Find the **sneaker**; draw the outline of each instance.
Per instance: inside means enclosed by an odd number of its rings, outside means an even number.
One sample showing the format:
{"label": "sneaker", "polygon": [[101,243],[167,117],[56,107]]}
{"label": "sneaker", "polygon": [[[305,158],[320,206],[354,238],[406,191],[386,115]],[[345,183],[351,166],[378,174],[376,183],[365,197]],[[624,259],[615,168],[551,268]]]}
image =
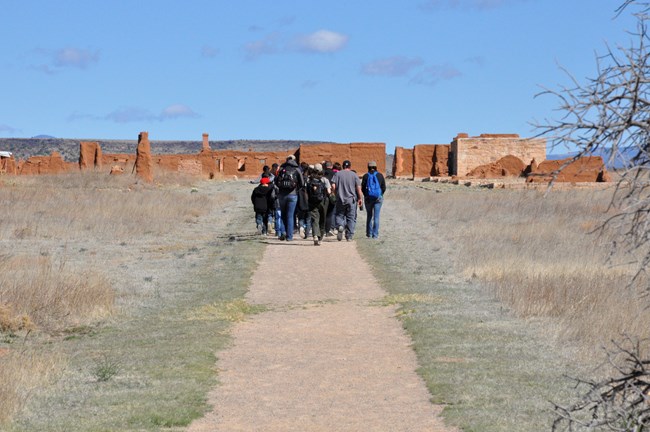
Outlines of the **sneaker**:
{"label": "sneaker", "polygon": [[300,237],[304,239],[306,239],[306,232],[304,227],[302,225],[299,229]]}
{"label": "sneaker", "polygon": [[337,235],[337,239],[338,241],[342,241],[343,238],[344,228],[343,226],[339,226],[338,229]]}
{"label": "sneaker", "polygon": [[263,229],[262,225],[257,225],[257,233],[258,235],[262,235],[263,233]]}
{"label": "sneaker", "polygon": [[279,240],[282,241],[286,240],[286,236],[285,234],[282,234],[279,236]]}
{"label": "sneaker", "polygon": [[335,234],[330,231],[328,231],[325,236],[328,237],[333,237],[334,235]]}
{"label": "sneaker", "polygon": [[321,245],[320,244],[320,243],[317,237],[314,237],[313,240],[315,246]]}

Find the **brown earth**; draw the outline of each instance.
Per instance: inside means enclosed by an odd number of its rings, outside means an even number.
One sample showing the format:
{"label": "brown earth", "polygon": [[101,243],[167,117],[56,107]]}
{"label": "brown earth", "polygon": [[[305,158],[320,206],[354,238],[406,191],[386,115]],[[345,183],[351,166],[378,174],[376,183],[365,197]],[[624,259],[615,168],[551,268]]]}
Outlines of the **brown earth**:
{"label": "brown earth", "polygon": [[[424,383],[415,371],[418,366],[408,338],[394,315],[394,308],[379,305],[385,295],[353,244],[328,239],[318,248],[311,241],[299,239],[291,243],[271,240],[254,276],[246,299],[249,304],[264,305],[268,310],[234,326],[232,347],[219,353],[218,376],[220,383],[209,396],[214,410],[188,427],[190,432],[214,431],[451,431],[456,429],[445,428],[439,415],[443,407],[433,405]],[[321,275],[310,274],[310,262],[322,263],[322,268],[329,268],[328,284],[320,283]]]}

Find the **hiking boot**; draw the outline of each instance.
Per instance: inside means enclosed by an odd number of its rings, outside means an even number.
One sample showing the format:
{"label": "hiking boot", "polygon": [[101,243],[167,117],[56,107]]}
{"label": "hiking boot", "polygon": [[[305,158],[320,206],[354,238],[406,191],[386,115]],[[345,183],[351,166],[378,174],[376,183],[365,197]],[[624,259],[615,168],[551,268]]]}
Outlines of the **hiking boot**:
{"label": "hiking boot", "polygon": [[286,240],[286,236],[285,234],[282,234],[279,236],[279,240],[282,241]]}
{"label": "hiking boot", "polygon": [[343,226],[339,226],[338,229],[337,235],[337,239],[338,241],[342,241],[343,238],[344,228]]}

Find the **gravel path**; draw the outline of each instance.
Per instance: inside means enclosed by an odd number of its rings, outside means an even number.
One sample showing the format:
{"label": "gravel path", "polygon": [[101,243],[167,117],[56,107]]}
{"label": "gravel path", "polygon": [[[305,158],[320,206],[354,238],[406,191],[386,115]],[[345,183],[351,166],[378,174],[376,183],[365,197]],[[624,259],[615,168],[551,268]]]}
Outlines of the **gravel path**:
{"label": "gravel path", "polygon": [[266,305],[269,311],[253,316],[233,328],[233,347],[220,353],[217,365],[220,384],[209,397],[214,410],[190,426],[188,431],[452,431],[445,428],[439,415],[442,407],[431,405],[425,384],[416,373],[417,363],[408,338],[394,315],[394,309],[378,304],[386,293],[379,287],[369,268],[357,252],[354,242],[340,242],[328,239],[318,248],[310,241],[298,239],[291,243],[270,240],[257,270],[253,276],[247,299],[248,303]]}

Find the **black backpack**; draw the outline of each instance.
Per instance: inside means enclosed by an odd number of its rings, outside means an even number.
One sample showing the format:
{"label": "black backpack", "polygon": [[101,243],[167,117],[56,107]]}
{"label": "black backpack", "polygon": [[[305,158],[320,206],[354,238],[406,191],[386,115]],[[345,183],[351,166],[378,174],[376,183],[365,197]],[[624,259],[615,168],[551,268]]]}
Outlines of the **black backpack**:
{"label": "black backpack", "polygon": [[278,177],[276,183],[278,187],[281,191],[288,192],[292,191],[296,188],[298,184],[296,172],[296,168],[285,167],[278,173]]}
{"label": "black backpack", "polygon": [[316,177],[311,177],[307,184],[307,188],[309,200],[309,204],[313,205],[317,205],[323,202],[325,199],[326,194],[325,185],[321,179]]}

